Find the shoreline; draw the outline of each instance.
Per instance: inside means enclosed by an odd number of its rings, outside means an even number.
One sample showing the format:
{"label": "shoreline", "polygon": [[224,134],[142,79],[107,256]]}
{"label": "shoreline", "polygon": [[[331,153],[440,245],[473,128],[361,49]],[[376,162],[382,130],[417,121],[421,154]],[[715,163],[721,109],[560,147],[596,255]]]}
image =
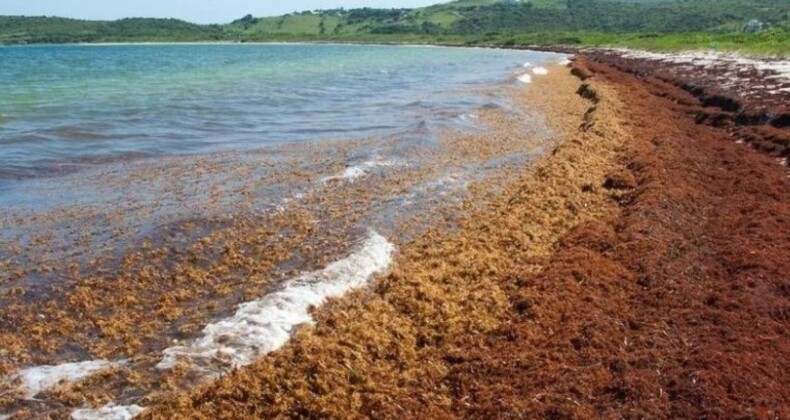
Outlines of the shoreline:
{"label": "shoreline", "polygon": [[699,111],[712,112],[714,107],[670,81],[631,72],[641,66],[626,67],[615,58],[582,57],[580,75],[614,87],[616,95],[628,104],[627,119],[631,135],[616,159],[622,171],[607,178],[605,185],[623,191],[617,212],[576,227],[558,243],[551,261],[542,273],[521,277],[516,295],[525,302],[526,313],[513,317],[510,325],[465,349],[466,356],[448,378],[463,403],[454,406],[457,417],[484,417],[503,412],[526,416],[593,417],[670,417],[677,418],[749,416],[780,418],[788,416],[788,353],[786,273],[790,239],[788,225],[790,190],[786,167],[780,166],[768,150],[753,150],[730,135],[730,125],[709,124],[696,118]]}
{"label": "shoreline", "polygon": [[[767,151],[744,149],[723,126],[697,120],[698,111],[712,107],[671,82],[636,76],[618,68],[619,63],[580,57],[573,73],[584,81],[578,92],[592,103],[581,121],[581,134],[572,134],[513,190],[509,190],[500,213],[490,208],[455,235],[435,234],[403,251],[393,272],[380,280],[371,293],[355,293],[318,312],[318,330],[301,332],[288,347],[268,358],[191,393],[188,397],[174,395],[143,418],[155,418],[173,414],[210,417],[245,413],[260,416],[331,416],[355,413],[363,416],[486,418],[508,413],[516,416],[605,417],[643,416],[692,418],[724,414],[787,417],[788,356],[786,255],[790,255],[790,189],[787,172]],[[580,211],[576,216],[559,223],[559,209]],[[553,226],[553,235],[541,236],[539,226]],[[582,169],[587,182],[566,172]],[[521,247],[513,236],[521,234],[529,235]],[[598,161],[580,161],[573,151]],[[498,256],[497,246],[506,246],[504,256]]]}
{"label": "shoreline", "polygon": [[[583,188],[608,171],[610,156],[624,137],[610,136],[587,129],[578,135],[573,128],[578,123],[595,123],[619,125],[608,108],[599,118],[593,103],[576,94],[582,84],[561,67],[553,67],[548,76],[535,80],[529,92],[552,117],[552,124],[561,130],[555,149],[504,187],[503,193],[490,196],[484,204],[473,207],[456,231],[433,231],[402,246],[391,273],[378,279],[371,290],[354,292],[316,312],[318,323],[314,329],[301,330],[284,349],[191,394],[192,403],[173,394],[142,417],[155,418],[165,415],[204,416],[252,413],[257,417],[289,416],[301,411],[303,415],[338,416],[352,412],[367,416],[415,415],[422,404],[409,399],[418,393],[429,411],[423,416],[447,414],[449,389],[438,385],[452,367],[444,353],[462,344],[464,338],[495,331],[512,307],[502,283],[517,272],[539,271],[552,246],[567,229],[587,217],[608,212],[609,193],[599,188],[585,193]],[[244,401],[217,397],[242,391],[250,396]],[[473,188],[480,197],[489,186],[484,183]],[[274,404],[251,405],[252,401],[278,401]],[[577,138],[591,140],[577,146]],[[578,167],[567,166],[575,161]]]}
{"label": "shoreline", "polygon": [[297,46],[302,45],[328,45],[351,46],[393,46],[416,47],[463,47],[463,45],[446,45],[431,43],[422,44],[416,43],[375,43],[353,42],[335,42],[331,41],[325,42],[295,41],[263,41],[259,42],[251,41],[188,41],[180,42],[176,41],[168,42],[167,41],[159,42],[105,42],[83,43],[45,44],[46,43],[34,44],[0,44],[0,47],[34,47],[38,46],[47,47],[92,46],[174,46],[185,45],[189,46],[202,45],[210,46],[215,45],[279,45]]}
{"label": "shoreline", "polygon": [[437,48],[452,48],[520,50],[558,53],[574,55],[600,51],[627,51],[674,55],[689,53],[710,53],[728,56],[748,58],[759,60],[789,60],[790,56],[782,55],[762,54],[739,50],[719,49],[708,47],[699,47],[681,48],[676,50],[646,49],[635,47],[628,47],[616,44],[594,45],[568,45],[518,44],[510,45],[495,43],[480,43],[470,44],[463,42],[429,42],[368,41],[307,40],[299,41],[234,41],[230,40],[212,41],[206,41],[168,41],[114,42],[59,43],[51,44],[44,43],[22,44],[0,43],[0,48],[27,47],[58,47],[81,46],[155,46],[204,45],[208,46],[217,45],[249,45],[253,46],[270,45],[288,45],[292,46],[307,45],[368,46],[379,46],[384,47],[391,46]]}
{"label": "shoreline", "polygon": [[[517,179],[492,191],[493,182],[472,184],[470,198],[449,213],[464,215],[454,229],[431,229],[399,245],[394,265],[369,288],[357,290],[309,312],[318,325],[299,329],[283,348],[186,394],[175,382],[190,379],[188,369],[145,399],[150,409],[140,417],[323,416],[363,415],[373,417],[490,417],[508,413],[520,416],[601,417],[698,417],[737,414],[783,418],[789,415],[786,387],[790,370],[787,322],[787,257],[790,253],[790,179],[786,165],[788,129],[783,120],[782,96],[739,96],[737,88],[760,85],[770,73],[751,74],[735,88],[719,90],[712,75],[677,70],[682,66],[591,51],[578,55],[572,69],[556,68],[531,83],[527,100],[537,101],[558,135],[546,144],[554,147],[533,165],[512,170]],[[142,380],[121,367],[53,391],[58,401],[101,407],[114,399],[105,386]]]}
{"label": "shoreline", "polygon": [[[235,179],[251,180],[239,194],[249,199],[248,193],[260,189],[266,194],[266,179],[282,180],[314,186],[309,192],[296,188],[275,208],[260,212],[241,207],[227,217],[189,219],[161,229],[162,240],[136,242],[118,259],[91,260],[85,270],[51,267],[64,283],[53,288],[51,295],[22,283],[3,285],[0,340],[9,345],[0,353],[0,405],[20,416],[49,413],[67,416],[70,410],[96,406],[109,401],[136,402],[153,392],[152,399],[165,390],[187,389],[205,379],[205,372],[222,373],[231,367],[223,357],[211,357],[207,365],[196,364],[195,372],[185,369],[181,359],[170,370],[160,372],[161,350],[172,347],[186,348],[208,333],[202,329],[236,320],[242,325],[255,317],[233,312],[238,305],[254,303],[263,295],[276,295],[293,300],[289,294],[278,293],[292,281],[299,283],[300,273],[317,273],[354,254],[370,221],[385,227],[387,238],[397,246],[428,229],[452,229],[463,210],[459,199],[466,194],[467,183],[474,177],[508,178],[514,170],[543,154],[548,142],[539,107],[518,107],[518,113],[498,108],[481,108],[475,117],[486,130],[443,134],[411,155],[408,165],[388,161],[385,147],[397,147],[397,138],[383,139],[376,144],[383,157],[372,156],[349,167],[347,159],[363,141],[347,142],[341,147],[327,146],[344,159],[330,159],[322,147],[308,147],[303,160],[322,163],[315,173],[284,162],[282,169],[258,178],[247,166],[257,167],[254,160],[229,168],[204,159],[188,167],[188,173],[219,173]],[[365,211],[385,211],[390,200],[396,205],[400,196],[415,203],[399,209],[395,217]],[[48,384],[37,401],[16,393],[38,382]],[[509,79],[499,87],[518,99],[527,88]],[[110,211],[110,220],[125,216],[137,217],[138,209],[129,213],[120,205]],[[145,180],[167,168],[143,166],[141,177]],[[346,260],[356,270],[365,269],[364,257]],[[79,213],[55,213],[55,222],[67,217],[73,223]],[[211,339],[218,344],[229,342],[222,330]],[[510,135],[517,132],[525,139],[521,142],[510,142]],[[213,190],[203,205],[216,206]],[[299,323],[305,319],[305,313],[295,310]],[[470,179],[463,172],[479,167]],[[417,164],[430,156],[431,166]],[[297,290],[315,292],[315,288],[293,287]],[[131,180],[122,176],[120,186]],[[199,235],[194,240],[183,232]],[[282,331],[294,329],[290,323]]]}

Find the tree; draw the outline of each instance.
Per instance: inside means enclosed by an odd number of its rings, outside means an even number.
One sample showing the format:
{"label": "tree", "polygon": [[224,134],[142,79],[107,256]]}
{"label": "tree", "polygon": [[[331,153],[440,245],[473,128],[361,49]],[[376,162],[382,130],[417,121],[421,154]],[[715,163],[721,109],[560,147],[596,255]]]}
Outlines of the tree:
{"label": "tree", "polygon": [[255,18],[250,14],[248,14],[242,18],[232,22],[232,24],[240,25],[244,27],[245,29],[259,22],[259,19]]}

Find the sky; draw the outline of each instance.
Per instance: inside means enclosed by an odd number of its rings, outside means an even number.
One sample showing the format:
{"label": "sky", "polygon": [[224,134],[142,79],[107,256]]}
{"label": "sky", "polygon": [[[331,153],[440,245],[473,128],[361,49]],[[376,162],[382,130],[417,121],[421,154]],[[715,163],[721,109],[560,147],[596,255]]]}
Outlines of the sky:
{"label": "sky", "polygon": [[256,16],[266,16],[279,15],[296,11],[320,9],[366,7],[394,8],[399,7],[420,7],[442,2],[443,0],[291,0],[284,1],[278,0],[103,0],[0,0],[0,15],[9,15],[56,16],[87,19],[112,20],[127,17],[172,17],[198,23],[226,23],[249,14]]}

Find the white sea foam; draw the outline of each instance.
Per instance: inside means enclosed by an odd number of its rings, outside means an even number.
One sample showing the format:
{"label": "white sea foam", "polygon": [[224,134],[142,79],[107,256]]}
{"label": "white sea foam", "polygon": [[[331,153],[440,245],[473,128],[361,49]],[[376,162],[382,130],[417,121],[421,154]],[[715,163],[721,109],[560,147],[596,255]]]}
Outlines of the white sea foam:
{"label": "white sea foam", "polygon": [[548,70],[544,67],[536,67],[531,71],[536,75],[546,75],[548,74]]}
{"label": "white sea foam", "polygon": [[571,60],[567,57],[564,57],[557,62],[558,65],[562,66],[566,66],[570,64],[571,64]]}
{"label": "white sea foam", "polygon": [[465,113],[458,116],[458,119],[464,122],[468,123],[477,121],[478,118],[477,115],[469,113]]}
{"label": "white sea foam", "polygon": [[279,291],[269,294],[258,300],[241,305],[233,316],[205,327],[202,337],[188,346],[171,347],[164,351],[164,357],[157,367],[161,369],[171,368],[179,360],[202,361],[223,360],[236,367],[250,364],[259,356],[278,349],[288,341],[295,327],[301,324],[312,324],[314,321],[309,312],[310,307],[322,305],[328,298],[341,296],[351,290],[364,286],[371,276],[388,269],[395,247],[378,233],[371,232],[369,237],[358,250],[347,257],[331,264],[322,270],[304,274],[290,281]]}
{"label": "white sea foam", "polygon": [[525,68],[530,68],[534,66],[532,65],[534,64],[527,62],[523,64],[524,69]]}
{"label": "white sea foam", "polygon": [[440,178],[428,184],[424,191],[431,191],[437,195],[442,196],[446,196],[454,192],[465,190],[469,185],[469,180],[461,174],[457,173],[453,174],[450,174]]}
{"label": "white sea foam", "polygon": [[71,417],[74,420],[129,420],[145,411],[145,408],[137,405],[121,406],[110,404],[98,409],[82,409],[72,412]]}
{"label": "white sea foam", "polygon": [[334,180],[344,180],[352,182],[357,179],[366,176],[371,169],[378,167],[394,166],[396,164],[390,161],[378,159],[374,159],[359,164],[347,167],[340,175],[328,176],[321,179],[321,182],[326,182]]}
{"label": "white sea foam", "polygon": [[521,82],[525,84],[529,84],[532,83],[532,76],[528,74],[524,74],[520,76],[519,75],[518,80]]}
{"label": "white sea foam", "polygon": [[32,398],[39,393],[47,390],[62,382],[73,382],[90,376],[100,371],[113,367],[123,365],[123,362],[114,362],[100,360],[75,363],[69,363],[53,366],[36,366],[22,370],[12,377],[12,381],[20,381],[22,390],[25,392],[25,398]]}

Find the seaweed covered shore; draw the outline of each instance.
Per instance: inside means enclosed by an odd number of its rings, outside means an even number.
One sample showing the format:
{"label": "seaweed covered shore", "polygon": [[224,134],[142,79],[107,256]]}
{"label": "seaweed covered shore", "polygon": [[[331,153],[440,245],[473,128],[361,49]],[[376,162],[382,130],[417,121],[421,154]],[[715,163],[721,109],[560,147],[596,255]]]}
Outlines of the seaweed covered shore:
{"label": "seaweed covered shore", "polygon": [[[612,92],[628,105],[624,127],[630,135],[615,159],[621,174],[604,181],[604,185],[624,191],[615,210],[606,217],[577,225],[557,243],[550,261],[541,273],[521,276],[514,282],[512,300],[525,309],[511,318],[497,331],[469,344],[447,380],[456,391],[455,415],[488,417],[508,413],[525,417],[579,418],[601,417],[716,418],[784,418],[788,416],[788,287],[787,266],[790,253],[790,188],[786,163],[776,157],[776,150],[749,146],[787,135],[786,127],[738,123],[738,112],[724,110],[706,100],[720,85],[668,77],[671,66],[629,59],[613,54],[597,54],[580,59],[575,72],[583,78],[612,87]],[[762,128],[767,136],[750,143],[732,134],[745,130],[758,134]],[[710,124],[700,115],[734,115],[726,124]],[[701,87],[691,93],[685,86],[693,81]]]}
{"label": "seaweed covered shore", "polygon": [[[89,415],[85,410],[113,404],[102,412],[131,415],[261,357],[287,343],[296,325],[313,323],[312,306],[322,307],[324,298],[342,296],[347,290],[367,286],[369,278],[389,266],[392,252],[429,229],[449,233],[458,227],[457,219],[485,205],[533,161],[546,154],[556,143],[532,88],[515,77],[533,73],[536,80],[565,69],[553,65],[563,56],[536,54],[527,69],[519,59],[511,77],[481,88],[486,105],[462,114],[445,116],[469,129],[444,126],[401,135],[277,146],[247,153],[213,153],[131,162],[128,167],[102,166],[97,180],[79,172],[58,183],[78,182],[126,192],[119,200],[79,202],[37,212],[3,213],[0,223],[12,241],[0,244],[0,396],[0,414],[20,417]],[[174,223],[158,210],[172,209],[172,199],[197,212]],[[571,84],[563,96],[583,104]],[[133,194],[154,190],[149,201]],[[153,226],[139,238],[140,226]]]}
{"label": "seaweed covered shore", "polygon": [[[556,241],[573,226],[585,220],[603,216],[613,210],[612,191],[599,186],[612,169],[615,152],[625,139],[620,115],[624,106],[611,95],[599,95],[596,90],[609,88],[582,85],[564,69],[535,82],[530,95],[547,107],[564,136],[552,153],[492,201],[471,212],[455,232],[432,231],[403,246],[391,273],[378,280],[373,288],[336,300],[317,313],[318,327],[301,331],[285,349],[247,368],[240,369],[189,396],[175,398],[146,414],[151,417],[179,416],[220,417],[326,416],[343,418],[351,413],[374,417],[422,413],[433,416],[448,416],[456,409],[457,392],[447,378],[465,355],[464,347],[499,330],[513,312],[526,311],[525,302],[512,302],[511,289],[515,280],[526,273],[540,272]],[[578,92],[595,99],[583,99]]]}
{"label": "seaweed covered shore", "polygon": [[[580,51],[571,65],[550,67],[546,75],[534,78],[518,100],[541,108],[555,136],[539,143],[550,151],[514,173],[473,183],[463,203],[432,219],[434,227],[399,242],[391,265],[364,287],[309,311],[316,324],[299,328],[282,348],[188,390],[189,370],[177,363],[171,375],[156,379],[119,366],[84,380],[55,387],[48,394],[61,405],[48,414],[67,417],[74,406],[116,404],[122,389],[137,387],[155,391],[138,400],[146,409],[125,410],[144,418],[608,418],[612,417],[687,418],[790,418],[790,342],[787,329],[790,309],[790,174],[787,167],[786,83],[775,71],[743,68],[696,72],[695,64],[608,50]],[[508,129],[498,134],[506,144],[528,141],[529,135]],[[738,82],[725,87],[718,77],[725,73],[739,76]],[[350,184],[342,202],[349,202],[363,187]],[[0,403],[18,404],[2,393]],[[435,223],[440,218],[453,218],[452,223]],[[468,150],[480,148],[470,139]]]}
{"label": "seaweed covered shore", "polygon": [[[782,125],[746,125],[735,117],[726,124],[709,124],[699,116],[730,112],[704,95],[670,79],[623,69],[621,61],[602,55],[579,58],[572,71],[579,79],[558,77],[534,89],[566,87],[545,103],[560,126],[571,127],[556,149],[451,236],[434,232],[405,246],[392,273],[378,280],[375,288],[335,301],[317,315],[320,321],[316,330],[303,330],[285,350],[187,395],[173,398],[146,414],[151,418],[175,416],[206,418],[259,417],[539,417],[562,418],[618,417],[787,417],[790,349],[788,337],[788,258],[790,250],[790,184],[786,167],[773,150],[753,149],[732,134],[741,130],[766,134],[768,142],[787,133]],[[568,91],[576,92],[586,103],[569,107]]]}

